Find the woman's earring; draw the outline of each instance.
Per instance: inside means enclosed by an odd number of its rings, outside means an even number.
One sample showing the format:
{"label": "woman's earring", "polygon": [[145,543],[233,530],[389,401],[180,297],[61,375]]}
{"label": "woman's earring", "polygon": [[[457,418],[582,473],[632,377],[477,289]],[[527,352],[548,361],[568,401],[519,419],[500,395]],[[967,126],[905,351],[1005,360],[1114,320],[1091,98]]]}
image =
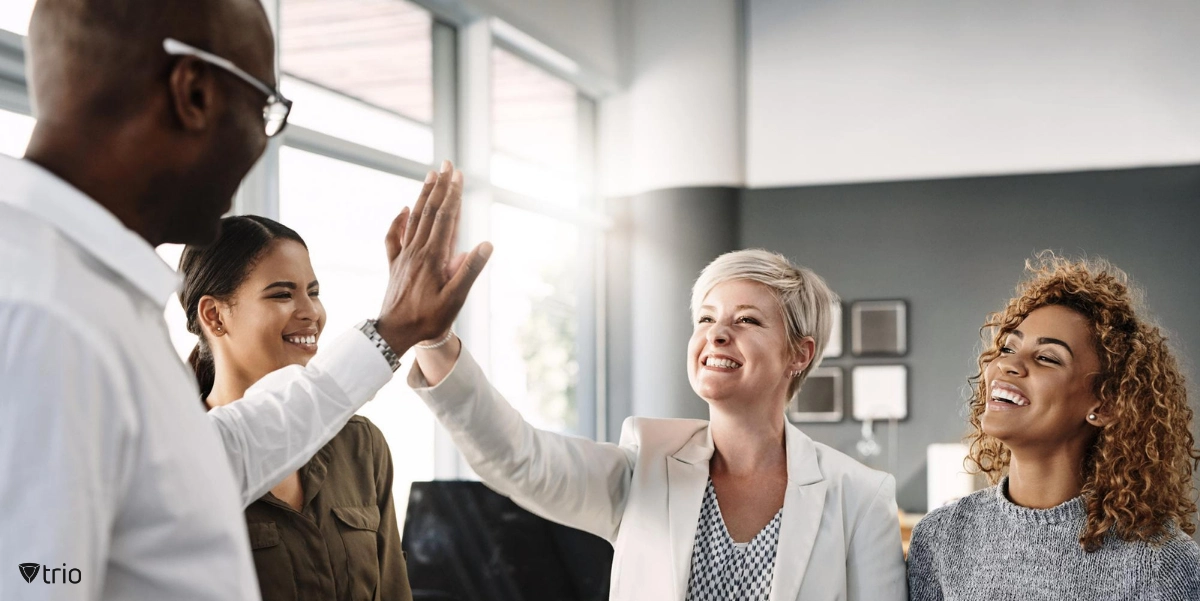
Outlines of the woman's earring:
{"label": "woman's earring", "polygon": [[1090,413],[1092,414],[1089,414],[1087,419],[1090,421],[1094,421],[1097,419],[1097,415],[1094,413]]}

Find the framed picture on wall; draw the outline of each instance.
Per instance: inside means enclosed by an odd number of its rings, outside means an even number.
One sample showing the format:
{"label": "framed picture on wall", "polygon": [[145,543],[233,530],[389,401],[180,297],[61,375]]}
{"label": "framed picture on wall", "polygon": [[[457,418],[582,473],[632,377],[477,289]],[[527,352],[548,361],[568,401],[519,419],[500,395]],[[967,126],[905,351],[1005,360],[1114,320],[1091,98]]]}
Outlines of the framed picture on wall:
{"label": "framed picture on wall", "polygon": [[865,421],[902,420],[908,417],[908,378],[907,367],[903,365],[871,365],[867,366],[855,366],[852,370],[851,379],[853,415],[854,419]]}
{"label": "framed picture on wall", "polygon": [[840,302],[834,302],[831,307],[831,318],[832,324],[830,337],[821,357],[826,358],[833,358],[840,357],[843,353],[843,329],[842,324],[843,320],[842,305]]}
{"label": "framed picture on wall", "polygon": [[836,422],[843,420],[843,373],[840,367],[818,367],[810,372],[800,390],[793,395],[788,406],[788,419],[793,422]]}
{"label": "framed picture on wall", "polygon": [[879,300],[875,301],[861,301],[853,303],[851,311],[851,323],[852,353],[857,356],[901,356],[907,353],[907,331],[906,302],[902,300]]}

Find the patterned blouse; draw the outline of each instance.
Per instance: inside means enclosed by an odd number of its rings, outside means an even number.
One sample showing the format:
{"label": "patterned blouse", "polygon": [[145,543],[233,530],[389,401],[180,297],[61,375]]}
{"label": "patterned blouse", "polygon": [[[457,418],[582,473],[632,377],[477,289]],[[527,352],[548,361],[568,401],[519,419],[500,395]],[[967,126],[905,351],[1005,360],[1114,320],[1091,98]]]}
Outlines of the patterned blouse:
{"label": "patterned blouse", "polygon": [[770,593],[782,515],[782,507],[764,528],[748,543],[738,544],[732,540],[723,521],[712,481],[708,480],[694,543],[686,601],[767,601]]}

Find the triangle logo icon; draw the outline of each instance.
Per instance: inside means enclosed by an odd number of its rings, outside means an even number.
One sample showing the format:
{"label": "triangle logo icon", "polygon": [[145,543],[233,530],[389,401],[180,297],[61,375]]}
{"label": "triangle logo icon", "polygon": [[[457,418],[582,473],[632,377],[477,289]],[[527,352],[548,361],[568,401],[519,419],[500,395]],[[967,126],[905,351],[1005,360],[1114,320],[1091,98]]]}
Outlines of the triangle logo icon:
{"label": "triangle logo icon", "polygon": [[41,565],[37,563],[19,563],[19,569],[23,578],[29,583],[36,577],[40,570]]}

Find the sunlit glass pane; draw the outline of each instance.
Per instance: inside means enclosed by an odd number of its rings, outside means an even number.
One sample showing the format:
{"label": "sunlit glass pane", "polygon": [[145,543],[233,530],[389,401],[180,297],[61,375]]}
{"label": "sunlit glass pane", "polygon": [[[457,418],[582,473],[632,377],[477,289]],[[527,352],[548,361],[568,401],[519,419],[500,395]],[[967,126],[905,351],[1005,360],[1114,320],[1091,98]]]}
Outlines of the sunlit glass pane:
{"label": "sunlit glass pane", "polygon": [[14,32],[21,35],[27,35],[29,22],[34,5],[36,0],[3,0],[0,4],[0,28]]}
{"label": "sunlit glass pane", "polygon": [[35,119],[29,116],[0,109],[0,153],[19,158],[23,156],[34,127]]}
{"label": "sunlit glass pane", "polygon": [[497,203],[491,209],[491,238],[497,248],[488,266],[490,273],[490,354],[492,382],[528,420],[536,426],[562,432],[579,433],[577,394],[579,367],[576,343],[578,324],[578,233],[576,227],[554,219]]}
{"label": "sunlit glass pane", "polygon": [[530,161],[521,159],[506,153],[493,153],[491,165],[491,181],[496,186],[534,198],[558,204],[573,205],[578,202],[581,191],[578,180],[573,174],[554,171]]}
{"label": "sunlit glass pane", "polygon": [[[286,77],[283,93],[296,102],[290,122],[424,162],[432,162],[432,15],[416,5],[399,0],[281,0],[281,64]],[[380,115],[390,115],[392,122],[382,131],[363,131],[378,124]]]}
{"label": "sunlit glass pane", "polygon": [[290,123],[408,158],[423,163],[433,163],[433,139],[432,128],[351,98],[285,75],[281,92],[294,103],[289,119]]}
{"label": "sunlit glass pane", "polygon": [[493,184],[546,201],[573,205],[579,201],[579,191],[576,183],[578,159],[578,101],[575,87],[501,48],[493,48],[492,53],[493,140],[495,151],[491,165]]}
{"label": "sunlit glass pane", "polygon": [[[187,331],[186,315],[176,293],[172,293],[164,312],[164,316],[173,347],[182,360],[186,360],[195,346],[198,340],[196,336]],[[179,265],[179,261],[185,246],[180,244],[164,244],[157,247],[156,252],[171,268],[177,270]]]}
{"label": "sunlit glass pane", "polygon": [[[296,230],[306,241],[320,288],[320,296],[327,312],[327,322],[321,341],[326,343],[365,318],[378,316],[387,282],[388,269],[383,241],[389,225],[404,205],[414,203],[422,183],[284,146],[280,152],[280,221]],[[359,413],[368,417],[384,432],[394,458],[395,481],[394,491],[397,514],[403,517],[411,481],[432,479],[434,467],[433,417],[399,376],[381,390]],[[412,365],[411,357],[403,358],[404,366]]]}

